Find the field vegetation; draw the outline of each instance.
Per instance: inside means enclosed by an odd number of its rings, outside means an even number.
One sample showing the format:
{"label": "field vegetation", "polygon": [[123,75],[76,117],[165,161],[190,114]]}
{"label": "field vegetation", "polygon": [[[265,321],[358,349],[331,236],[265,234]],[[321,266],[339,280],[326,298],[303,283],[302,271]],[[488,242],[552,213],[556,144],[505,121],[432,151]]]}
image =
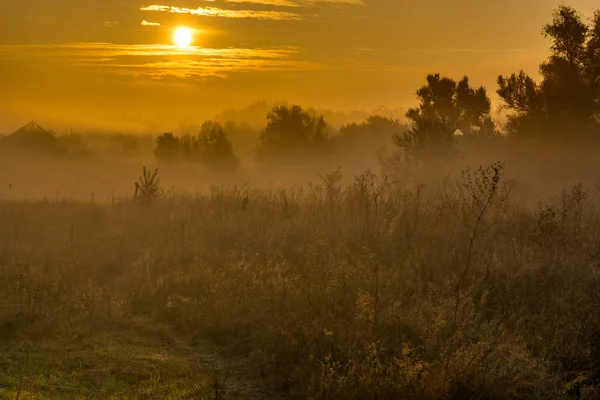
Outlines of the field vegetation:
{"label": "field vegetation", "polygon": [[13,399],[378,399],[498,399],[600,399],[600,180],[597,152],[600,147],[600,10],[589,24],[575,10],[561,5],[543,32],[552,40],[551,57],[541,65],[541,83],[521,72],[498,79],[498,92],[509,112],[506,125],[493,122],[487,89],[437,74],[429,74],[404,122],[379,114],[334,130],[322,116],[298,106],[277,106],[267,115],[264,128],[257,130],[240,123],[208,121],[192,134],[165,133],[156,138],[121,136],[91,137],[42,133],[42,141],[21,131],[0,140],[0,398]]}

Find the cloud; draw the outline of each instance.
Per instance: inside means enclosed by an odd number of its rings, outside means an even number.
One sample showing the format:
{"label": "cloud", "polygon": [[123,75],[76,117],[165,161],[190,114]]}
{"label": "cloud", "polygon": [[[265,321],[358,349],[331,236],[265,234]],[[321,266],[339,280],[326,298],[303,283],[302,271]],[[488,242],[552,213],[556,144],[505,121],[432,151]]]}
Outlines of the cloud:
{"label": "cloud", "polygon": [[268,5],[268,6],[291,7],[298,7],[301,5],[297,1],[291,0],[227,0],[228,3],[245,4]]}
{"label": "cloud", "polygon": [[545,53],[548,51],[545,49],[527,48],[437,48],[433,48],[429,49],[425,48],[414,48],[400,52],[403,54],[417,53],[430,54],[457,53]]}
{"label": "cloud", "polygon": [[178,78],[182,79],[214,77],[224,78],[233,73],[270,72],[285,72],[306,70],[320,68],[317,64],[296,58],[301,49],[286,46],[263,48],[210,48],[194,47],[183,49],[169,45],[128,45],[108,43],[74,43],[61,45],[0,45],[0,60],[8,60],[37,65],[44,65],[44,68],[86,68],[101,73],[107,73],[124,76],[147,77],[154,79]]}
{"label": "cloud", "polygon": [[143,20],[141,23],[142,26],[149,26],[158,27],[163,26],[159,23],[146,21],[147,20]]}
{"label": "cloud", "polygon": [[201,7],[194,9],[162,5],[150,5],[139,9],[143,11],[150,11],[165,12],[177,14],[187,14],[199,16],[233,18],[250,18],[266,20],[298,20],[303,19],[301,15],[289,12],[281,11],[274,11],[268,10],[264,11],[260,10],[231,10],[214,7]]}
{"label": "cloud", "polygon": [[119,23],[119,21],[104,21],[104,25],[109,28],[112,28],[118,25]]}
{"label": "cloud", "polygon": [[312,6],[318,4],[334,4],[357,5],[365,5],[364,0],[226,0],[226,2],[231,3],[241,3],[252,4],[267,5],[285,7],[293,7]]}

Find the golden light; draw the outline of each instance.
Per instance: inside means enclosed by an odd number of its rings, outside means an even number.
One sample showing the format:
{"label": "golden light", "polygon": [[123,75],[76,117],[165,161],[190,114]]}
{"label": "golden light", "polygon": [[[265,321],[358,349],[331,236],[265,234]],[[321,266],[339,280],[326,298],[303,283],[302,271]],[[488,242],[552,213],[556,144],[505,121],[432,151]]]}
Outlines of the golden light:
{"label": "golden light", "polygon": [[181,27],[175,31],[174,37],[174,41],[178,47],[184,49],[189,47],[193,40],[193,33],[192,29]]}

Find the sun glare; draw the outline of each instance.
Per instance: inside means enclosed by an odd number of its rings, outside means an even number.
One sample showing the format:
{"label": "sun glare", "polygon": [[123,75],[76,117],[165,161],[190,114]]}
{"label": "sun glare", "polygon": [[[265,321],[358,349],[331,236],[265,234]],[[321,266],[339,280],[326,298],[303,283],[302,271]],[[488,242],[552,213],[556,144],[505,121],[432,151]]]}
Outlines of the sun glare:
{"label": "sun glare", "polygon": [[193,38],[193,32],[191,29],[182,27],[176,30],[174,36],[174,41],[178,47],[182,48],[183,49],[188,48],[192,42]]}

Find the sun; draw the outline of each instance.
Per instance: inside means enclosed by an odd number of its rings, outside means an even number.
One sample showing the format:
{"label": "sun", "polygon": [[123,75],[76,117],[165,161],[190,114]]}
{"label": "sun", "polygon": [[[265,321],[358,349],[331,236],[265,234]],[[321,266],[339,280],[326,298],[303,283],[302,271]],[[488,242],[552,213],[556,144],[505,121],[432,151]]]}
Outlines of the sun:
{"label": "sun", "polygon": [[189,47],[193,40],[193,31],[189,28],[181,27],[176,29],[174,36],[174,41],[178,47],[184,49]]}

